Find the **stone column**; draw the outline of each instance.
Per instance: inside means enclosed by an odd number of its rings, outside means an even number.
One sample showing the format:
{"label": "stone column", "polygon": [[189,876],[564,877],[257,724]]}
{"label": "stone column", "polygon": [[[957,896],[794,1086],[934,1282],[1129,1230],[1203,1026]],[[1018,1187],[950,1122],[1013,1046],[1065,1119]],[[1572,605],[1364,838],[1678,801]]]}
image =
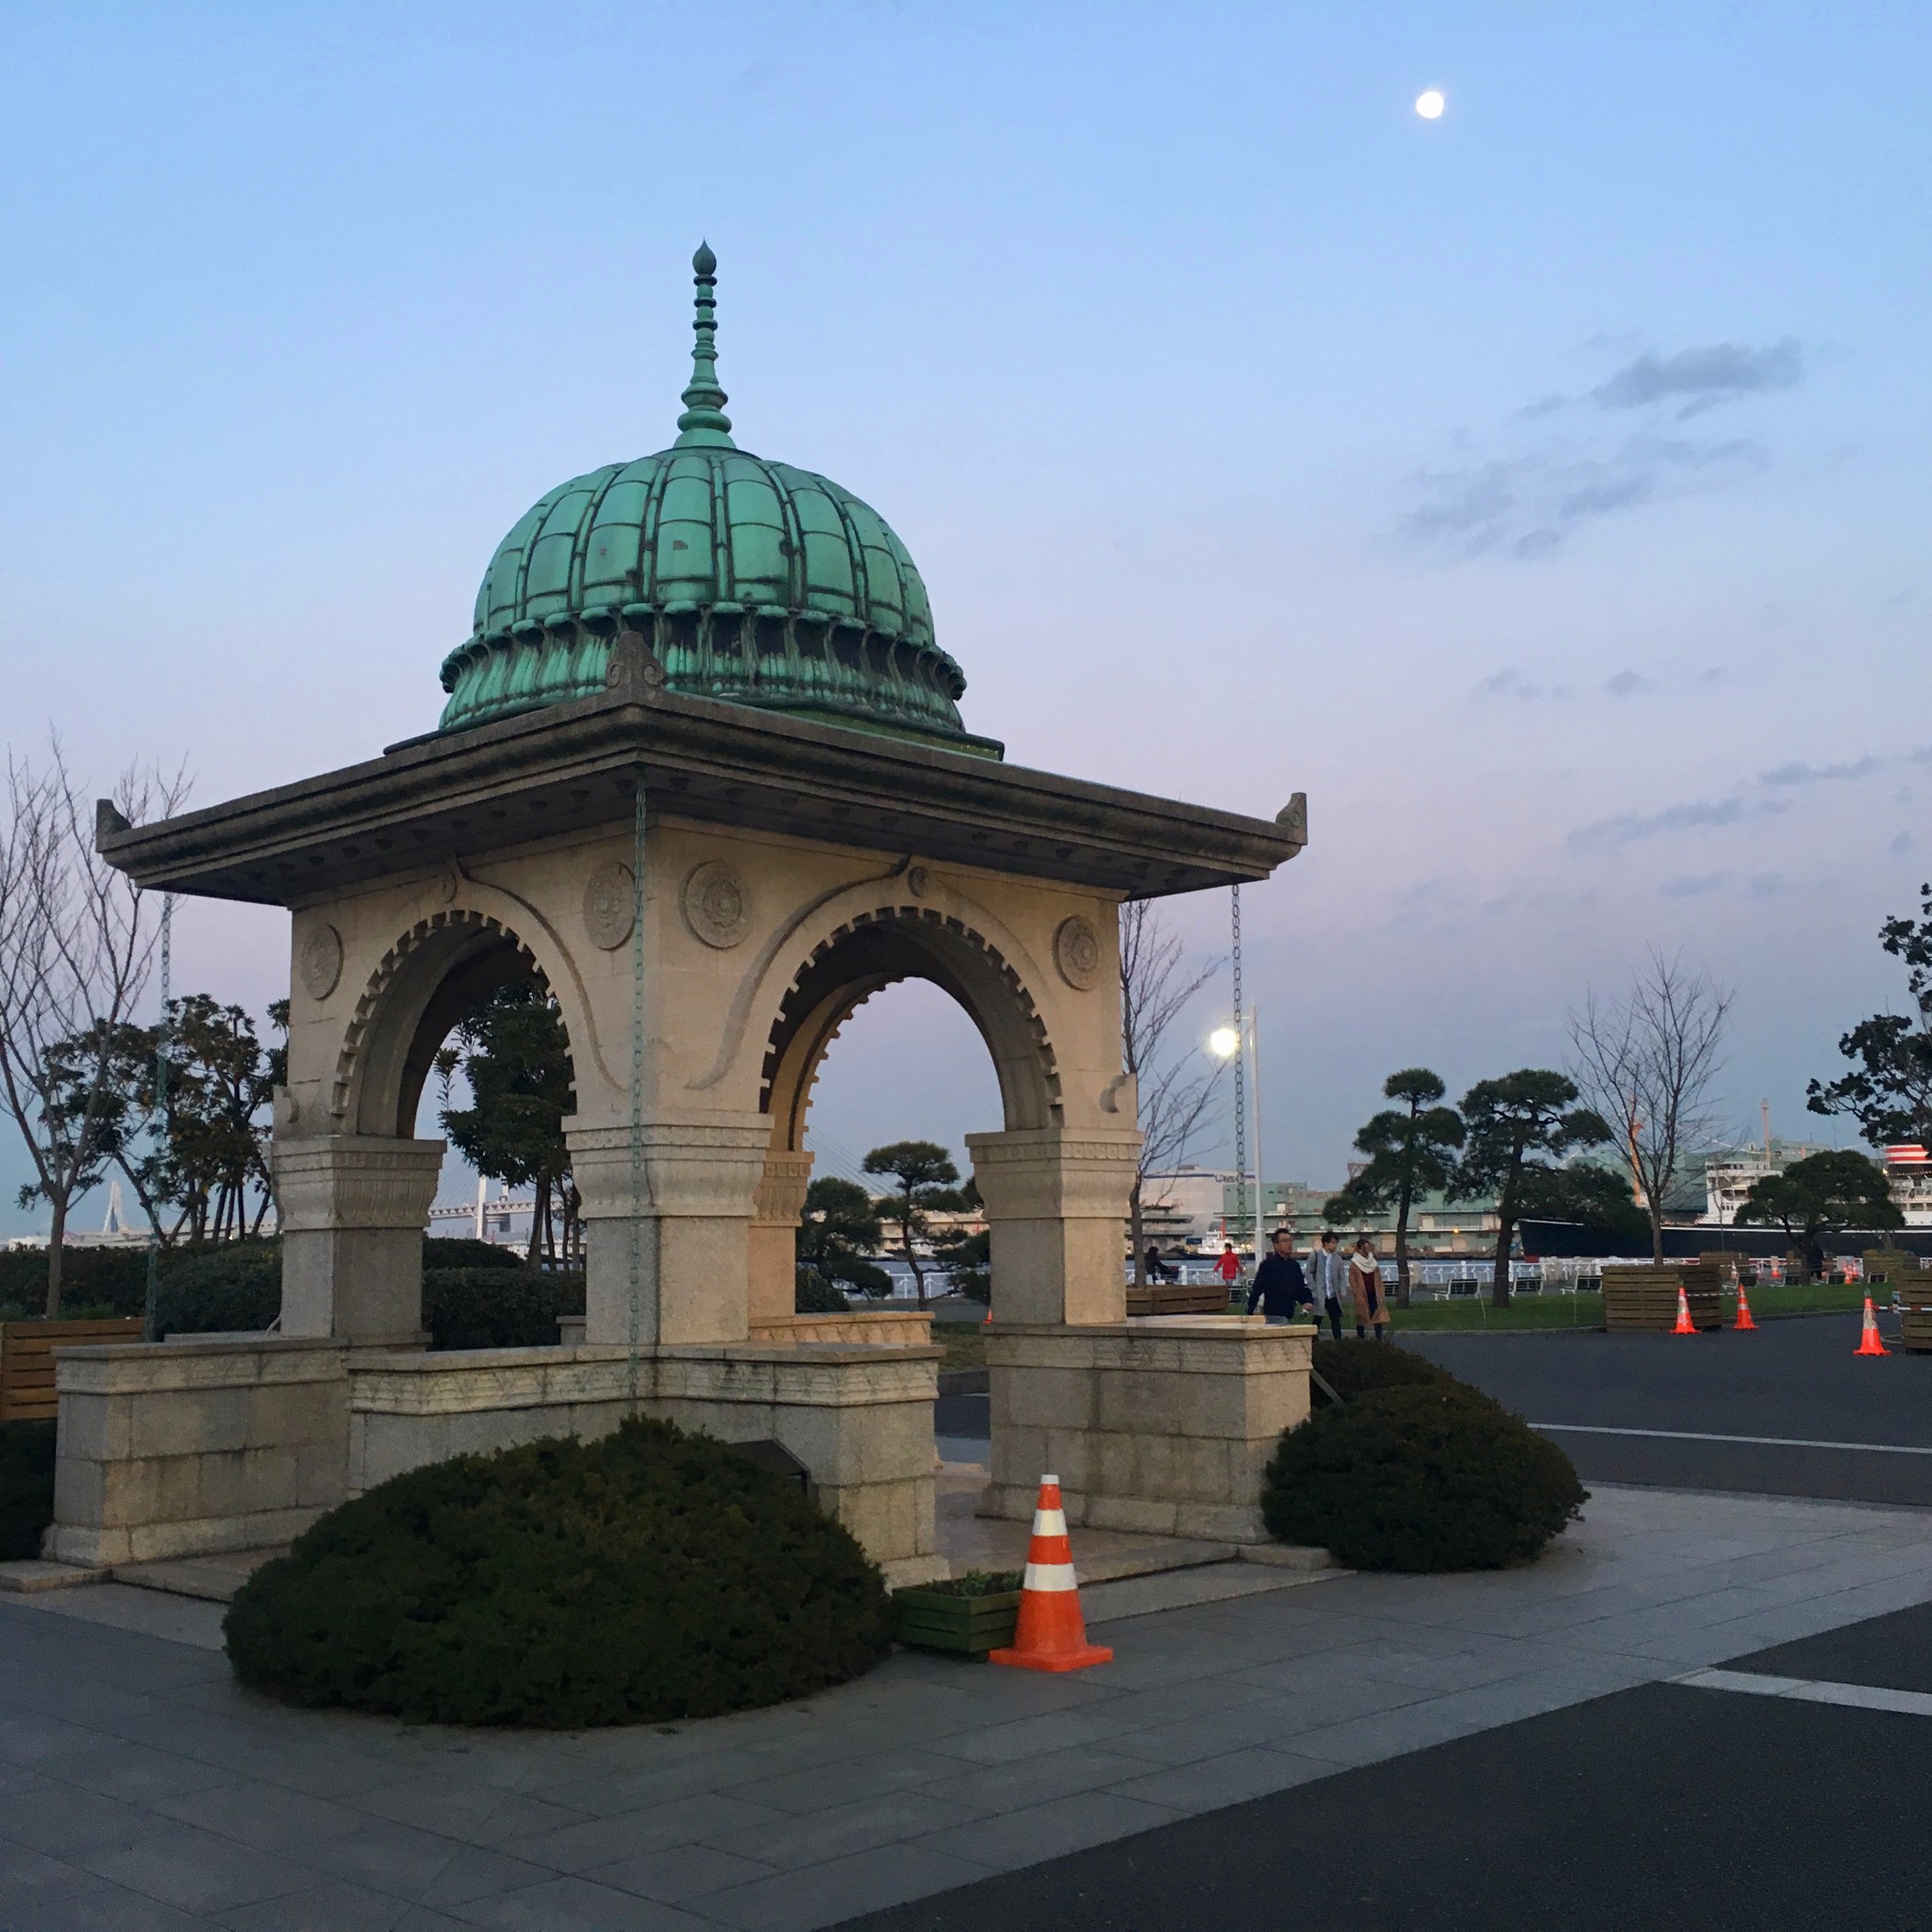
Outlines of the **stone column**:
{"label": "stone column", "polygon": [[[770,1145],[771,1121],[762,1113],[722,1112],[696,1120],[652,1119],[641,1126],[641,1196],[637,1232],[638,1306],[636,1340],[642,1345],[739,1341],[748,1337],[749,1230]],[[625,1344],[631,1338],[632,1129],[627,1125],[565,1125],[587,1234],[587,1344]]]}
{"label": "stone column", "polygon": [[748,1232],[749,1317],[752,1324],[792,1317],[796,1307],[796,1238],[814,1159],[810,1153],[770,1152],[756,1194],[753,1217]]}
{"label": "stone column", "polygon": [[1125,1320],[1124,1230],[1140,1137],[1135,1133],[1043,1128],[970,1135],[965,1138],[990,1227],[995,1323],[1094,1324]]}
{"label": "stone column", "polygon": [[275,1194],[283,1250],[282,1335],[292,1337],[330,1337],[360,1346],[418,1347],[422,1342],[422,1240],[440,1177],[443,1141],[332,1135],[310,1139],[276,1139],[273,1151]]}

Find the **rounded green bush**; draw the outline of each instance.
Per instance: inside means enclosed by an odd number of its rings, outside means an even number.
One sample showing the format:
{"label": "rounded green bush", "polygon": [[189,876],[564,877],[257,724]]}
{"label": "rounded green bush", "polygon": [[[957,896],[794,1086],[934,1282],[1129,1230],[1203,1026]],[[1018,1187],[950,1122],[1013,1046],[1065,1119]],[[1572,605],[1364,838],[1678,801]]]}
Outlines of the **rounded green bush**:
{"label": "rounded green bush", "polygon": [[490,1457],[466,1457],[412,1471],[332,1511],[240,1590],[225,1620],[227,1654],[241,1681],[304,1706],[342,1706],[435,1723],[574,1728],[706,1716],[797,1698],[862,1674],[888,1650],[892,1616],[881,1575],[845,1528],[822,1514],[795,1484],[760,1470],[719,1442],[653,1420],[633,1420],[596,1442],[547,1439]]}
{"label": "rounded green bush", "polygon": [[1566,1454],[1485,1394],[1452,1382],[1368,1391],[1313,1414],[1302,1425],[1285,1432],[1266,1472],[1261,1510],[1271,1534],[1289,1542],[1324,1547],[1351,1568],[1417,1572],[1492,1568],[1529,1559],[1572,1520],[1588,1498]]}
{"label": "rounded green bush", "polygon": [[[1374,1389],[1414,1386],[1465,1386],[1426,1357],[1391,1342],[1350,1339],[1341,1341],[1317,1340],[1313,1345],[1312,1367],[1344,1401]],[[1327,1400],[1316,1390],[1318,1400]]]}

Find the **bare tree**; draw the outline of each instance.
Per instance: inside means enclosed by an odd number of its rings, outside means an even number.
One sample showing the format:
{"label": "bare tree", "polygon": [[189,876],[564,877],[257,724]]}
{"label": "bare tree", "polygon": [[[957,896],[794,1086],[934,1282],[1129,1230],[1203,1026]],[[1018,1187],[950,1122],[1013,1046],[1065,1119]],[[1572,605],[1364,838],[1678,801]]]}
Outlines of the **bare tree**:
{"label": "bare tree", "polygon": [[1711,1087],[1723,1068],[1723,1036],[1737,990],[1653,948],[1646,966],[1638,970],[1624,999],[1601,1003],[1588,992],[1582,1009],[1567,1015],[1573,1058],[1572,1074],[1593,1109],[1611,1126],[1637,1195],[1650,1216],[1654,1261],[1662,1262],[1665,1201],[1692,1151],[1717,1139],[1720,1124],[1712,1101]]}
{"label": "bare tree", "polygon": [[1222,1067],[1201,1068],[1195,1056],[1174,1048],[1168,1037],[1187,1005],[1218,971],[1218,959],[1195,969],[1186,961],[1182,942],[1150,901],[1129,901],[1120,908],[1120,950],[1124,1064],[1138,1094],[1138,1123],[1142,1138],[1130,1196],[1131,1244],[1136,1286],[1144,1285],[1144,1188],[1149,1176],[1179,1167],[1198,1134],[1220,1079]]}
{"label": "bare tree", "polygon": [[44,1199],[51,1210],[46,1301],[48,1317],[59,1314],[64,1229],[73,1202],[100,1177],[126,1107],[116,1043],[148,979],[156,938],[142,891],[99,858],[94,831],[173,811],[186,792],[186,779],[133,765],[121,776],[114,798],[89,813],[55,734],[42,769],[8,752],[6,824],[0,826],[0,1103],[23,1133],[36,1177],[22,1192],[22,1205]]}

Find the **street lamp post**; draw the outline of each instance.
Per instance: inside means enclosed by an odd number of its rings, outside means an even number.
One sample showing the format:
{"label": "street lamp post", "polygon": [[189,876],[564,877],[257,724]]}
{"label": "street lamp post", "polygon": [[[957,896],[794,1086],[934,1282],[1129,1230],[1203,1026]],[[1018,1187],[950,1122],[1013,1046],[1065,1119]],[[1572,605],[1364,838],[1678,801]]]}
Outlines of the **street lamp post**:
{"label": "street lamp post", "polygon": [[[1258,1069],[1258,1028],[1257,1008],[1249,1005],[1239,1015],[1238,1024],[1220,1026],[1208,1036],[1208,1049],[1223,1061],[1235,1060],[1243,1078],[1237,1081],[1238,1147],[1252,1144],[1254,1158],[1252,1252],[1257,1267],[1265,1249],[1263,1227],[1265,1191],[1263,1180]],[[1236,1213],[1248,1208],[1246,1163],[1238,1157]]]}

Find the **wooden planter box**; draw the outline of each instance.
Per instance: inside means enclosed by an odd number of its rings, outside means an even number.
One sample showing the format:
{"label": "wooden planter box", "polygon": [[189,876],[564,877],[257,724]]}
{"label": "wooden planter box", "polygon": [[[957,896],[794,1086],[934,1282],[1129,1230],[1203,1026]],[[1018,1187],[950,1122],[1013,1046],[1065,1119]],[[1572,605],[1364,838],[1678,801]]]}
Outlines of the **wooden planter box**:
{"label": "wooden planter box", "polygon": [[0,1323],[0,1422],[55,1419],[58,1410],[52,1351],[58,1347],[140,1341],[145,1324],[140,1318],[65,1322],[27,1321]]}
{"label": "wooden planter box", "polygon": [[1126,1311],[1130,1317],[1227,1313],[1233,1292],[1217,1277],[1205,1284],[1171,1283],[1149,1284],[1141,1289],[1127,1288]]}
{"label": "wooden planter box", "polygon": [[1908,1352],[1932,1352],[1932,1283],[1922,1282],[1903,1290],[1901,1344]]}
{"label": "wooden planter box", "polygon": [[992,1594],[971,1596],[922,1587],[894,1591],[898,1641],[909,1646],[981,1657],[995,1648],[1009,1645],[1013,1640],[1022,1592],[1018,1590]]}
{"label": "wooden planter box", "polygon": [[1607,1266],[1602,1271],[1605,1327],[1607,1332],[1668,1333],[1675,1327],[1679,1286],[1684,1290],[1693,1325],[1700,1330],[1717,1330],[1725,1325],[1717,1267],[1703,1262],[1640,1266]]}

